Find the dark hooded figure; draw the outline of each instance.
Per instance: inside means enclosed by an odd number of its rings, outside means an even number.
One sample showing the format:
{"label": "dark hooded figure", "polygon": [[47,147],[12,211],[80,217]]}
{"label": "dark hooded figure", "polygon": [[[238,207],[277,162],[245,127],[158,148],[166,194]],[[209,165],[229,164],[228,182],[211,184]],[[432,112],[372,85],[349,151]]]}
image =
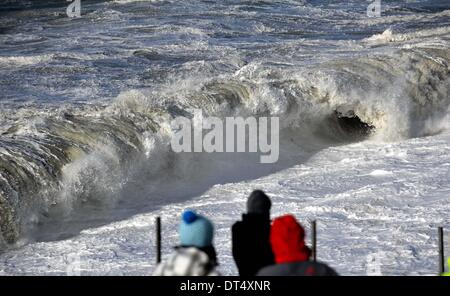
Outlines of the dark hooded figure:
{"label": "dark hooded figure", "polygon": [[250,195],[247,202],[247,213],[242,215],[242,220],[235,223],[232,227],[232,250],[233,256],[241,276],[254,276],[262,268],[269,265],[274,264],[274,258],[270,244],[270,214],[271,202],[268,196],[262,190],[255,190]]}
{"label": "dark hooded figure", "polygon": [[265,267],[258,272],[257,276],[335,276],[338,274],[331,268],[323,263],[310,261],[311,252],[305,243],[305,233],[303,228],[296,220],[294,216],[290,215],[285,215],[274,220],[271,227],[270,241],[275,257],[276,264]]}

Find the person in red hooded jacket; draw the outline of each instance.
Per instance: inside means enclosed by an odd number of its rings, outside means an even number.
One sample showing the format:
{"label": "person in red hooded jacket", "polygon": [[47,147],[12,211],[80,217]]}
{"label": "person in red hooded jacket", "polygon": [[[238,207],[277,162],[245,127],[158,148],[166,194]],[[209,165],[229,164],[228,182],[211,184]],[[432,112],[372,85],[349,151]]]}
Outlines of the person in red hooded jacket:
{"label": "person in red hooded jacket", "polygon": [[259,276],[334,276],[338,275],[334,270],[325,264],[317,262],[310,261],[311,251],[305,244],[305,233],[303,228],[296,220],[294,216],[290,215],[286,215],[276,218],[273,222],[271,227],[270,236],[271,247],[275,257],[276,264],[262,268],[257,274]]}

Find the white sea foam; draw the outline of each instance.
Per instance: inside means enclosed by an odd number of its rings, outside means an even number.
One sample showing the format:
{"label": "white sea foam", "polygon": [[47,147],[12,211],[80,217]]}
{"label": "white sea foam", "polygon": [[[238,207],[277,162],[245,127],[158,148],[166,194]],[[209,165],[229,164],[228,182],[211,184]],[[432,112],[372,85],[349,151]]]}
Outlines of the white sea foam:
{"label": "white sea foam", "polygon": [[54,55],[50,54],[47,54],[49,55],[26,56],[0,56],[0,65],[4,67],[17,67],[33,65],[46,62],[52,59]]}

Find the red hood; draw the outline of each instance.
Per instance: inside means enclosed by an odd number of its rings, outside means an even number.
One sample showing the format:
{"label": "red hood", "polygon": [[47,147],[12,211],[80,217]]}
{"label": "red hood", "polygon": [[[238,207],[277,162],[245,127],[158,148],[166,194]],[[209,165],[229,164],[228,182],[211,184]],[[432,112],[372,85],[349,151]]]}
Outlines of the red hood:
{"label": "red hood", "polygon": [[273,222],[271,228],[270,239],[273,252],[275,256],[275,262],[279,264],[282,263],[289,263],[303,261],[307,261],[311,254],[311,252],[304,242],[305,234],[303,227],[297,222],[294,216],[290,215],[287,215],[276,218]]}

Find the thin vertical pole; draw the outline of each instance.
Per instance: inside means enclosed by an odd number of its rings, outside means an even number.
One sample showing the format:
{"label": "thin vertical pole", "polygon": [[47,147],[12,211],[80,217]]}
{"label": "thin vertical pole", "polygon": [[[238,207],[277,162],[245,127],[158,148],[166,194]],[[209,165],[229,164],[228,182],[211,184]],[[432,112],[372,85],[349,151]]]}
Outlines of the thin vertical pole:
{"label": "thin vertical pole", "polygon": [[161,261],[161,219],[159,216],[157,217],[156,218],[155,224],[156,228],[156,262],[158,265]]}
{"label": "thin vertical pole", "polygon": [[317,235],[316,220],[313,220],[312,223],[312,258],[314,262],[316,262],[317,256]]}
{"label": "thin vertical pole", "polygon": [[440,275],[444,273],[445,272],[444,259],[444,242],[443,227],[438,227],[438,235],[439,253],[439,273]]}

